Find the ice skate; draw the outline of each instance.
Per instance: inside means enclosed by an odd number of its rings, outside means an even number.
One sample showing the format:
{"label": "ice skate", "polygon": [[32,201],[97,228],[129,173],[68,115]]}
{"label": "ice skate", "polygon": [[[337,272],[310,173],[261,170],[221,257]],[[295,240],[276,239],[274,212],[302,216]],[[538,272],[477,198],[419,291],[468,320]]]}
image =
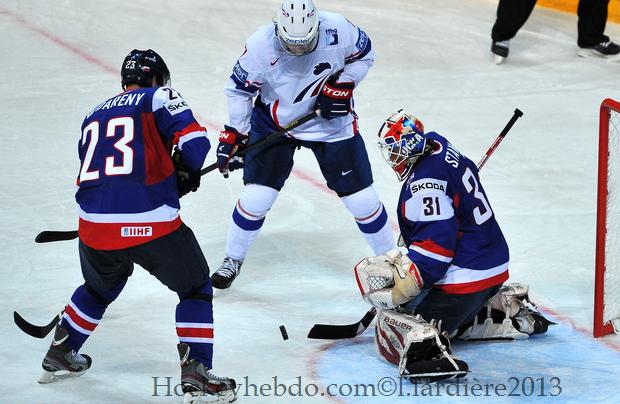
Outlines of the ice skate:
{"label": "ice skate", "polygon": [[213,375],[204,364],[188,357],[190,349],[189,345],[181,343],[178,346],[179,353],[181,360],[181,383],[185,404],[214,403],[233,403],[236,399],[236,382],[232,379]]}
{"label": "ice skate", "polygon": [[92,361],[89,356],[75,353],[66,341],[69,335],[67,330],[59,325],[57,325],[52,343],[42,363],[44,372],[39,379],[38,382],[42,384],[54,382],[65,378],[82,376],[91,366]]}
{"label": "ice skate", "polygon": [[491,51],[494,55],[494,63],[499,64],[503,63],[508,56],[509,52],[509,41],[507,40],[505,41],[494,41],[492,44]]}
{"label": "ice skate", "polygon": [[239,275],[240,271],[243,261],[234,259],[226,256],[219,269],[215,272],[211,278],[213,287],[219,289],[226,289],[230,287],[235,278]]}
{"label": "ice skate", "polygon": [[400,365],[402,377],[408,377],[412,383],[422,382],[423,383],[430,383],[453,378],[460,378],[465,376],[469,371],[469,367],[467,363],[457,358],[452,354],[449,339],[443,334],[437,334],[436,338],[432,339],[428,339],[416,344],[411,344],[408,348],[403,360]]}
{"label": "ice skate", "polygon": [[607,41],[590,47],[586,47],[580,48],[578,52],[578,56],[583,57],[606,58],[615,60],[620,58],[620,46],[615,43],[611,41]]}

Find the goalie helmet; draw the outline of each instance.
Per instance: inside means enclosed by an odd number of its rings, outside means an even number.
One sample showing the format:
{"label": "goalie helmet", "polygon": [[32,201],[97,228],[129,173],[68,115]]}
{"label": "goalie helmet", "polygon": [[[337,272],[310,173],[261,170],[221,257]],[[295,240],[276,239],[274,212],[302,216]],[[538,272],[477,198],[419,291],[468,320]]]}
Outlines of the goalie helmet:
{"label": "goalie helmet", "polygon": [[400,109],[389,116],[382,125],[378,133],[379,140],[378,146],[382,152],[384,158],[394,171],[400,181],[404,180],[409,174],[415,163],[426,154],[429,149],[422,122],[404,110]]}
{"label": "goalie helmet", "polygon": [[145,50],[133,49],[125,58],[121,70],[122,86],[124,90],[127,85],[134,84],[144,87],[152,87],[153,78],[155,78],[157,86],[165,86],[170,85],[170,73],[166,65],[161,56],[151,49]]}
{"label": "goalie helmet", "polygon": [[299,56],[310,53],[316,46],[318,39],[318,27],[319,25],[318,12],[315,7],[312,0],[283,0],[281,7],[277,12],[274,21],[276,25],[276,30],[277,36],[284,50],[294,55]]}

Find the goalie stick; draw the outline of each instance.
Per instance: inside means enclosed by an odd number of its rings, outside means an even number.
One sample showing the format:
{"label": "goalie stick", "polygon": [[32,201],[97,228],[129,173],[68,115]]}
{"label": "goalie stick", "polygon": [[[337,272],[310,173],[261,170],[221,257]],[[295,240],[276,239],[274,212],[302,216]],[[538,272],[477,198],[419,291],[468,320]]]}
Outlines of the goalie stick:
{"label": "goalie stick", "polygon": [[44,326],[37,326],[28,322],[18,313],[14,310],[14,321],[17,326],[24,332],[29,335],[36,338],[44,338],[53,330],[56,325],[60,320],[64,311],[62,311],[57,315],[54,318],[50,323]]}
{"label": "goalie stick", "polygon": [[[301,117],[278,130],[268,135],[264,138],[257,142],[249,145],[245,148],[232,155],[231,157],[241,157],[255,149],[269,145],[280,138],[288,132],[304,124],[318,116],[320,112],[318,109],[308,114]],[[70,240],[78,238],[78,230],[72,231],[41,231],[35,238],[35,243],[43,243]],[[200,170],[200,175],[202,176],[216,169],[218,163],[214,163]]]}
{"label": "goalie stick", "polygon": [[352,338],[361,334],[366,330],[373,320],[377,313],[377,309],[373,306],[364,316],[360,321],[351,324],[343,325],[315,324],[308,333],[307,338],[312,339],[343,339]]}
{"label": "goalie stick", "polygon": [[[363,333],[370,325],[377,313],[377,309],[373,307],[357,322],[346,325],[315,324],[310,330],[307,336],[310,339],[344,339],[353,338]],[[517,120],[524,115],[522,111],[516,108],[512,117],[494,141],[478,164],[478,169],[481,170],[484,165],[507,134]]]}

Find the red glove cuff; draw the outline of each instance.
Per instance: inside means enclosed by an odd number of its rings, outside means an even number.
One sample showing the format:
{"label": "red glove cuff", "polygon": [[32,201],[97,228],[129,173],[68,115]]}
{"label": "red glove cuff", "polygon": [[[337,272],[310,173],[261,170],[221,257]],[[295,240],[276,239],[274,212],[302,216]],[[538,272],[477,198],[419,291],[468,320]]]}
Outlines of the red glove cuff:
{"label": "red glove cuff", "polygon": [[234,129],[229,127],[225,126],[225,129],[220,132],[219,137],[219,142],[233,145],[237,145],[244,144],[248,136],[240,133]]}
{"label": "red glove cuff", "polygon": [[346,100],[352,98],[353,94],[354,84],[353,82],[345,82],[341,83],[326,83],[322,89],[322,94],[332,99]]}

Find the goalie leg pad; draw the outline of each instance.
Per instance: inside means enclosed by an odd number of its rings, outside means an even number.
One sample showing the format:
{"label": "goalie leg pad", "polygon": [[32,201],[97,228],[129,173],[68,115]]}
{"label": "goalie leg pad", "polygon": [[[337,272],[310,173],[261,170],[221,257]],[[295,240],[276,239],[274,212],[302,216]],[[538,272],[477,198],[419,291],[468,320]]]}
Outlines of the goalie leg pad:
{"label": "goalie leg pad", "polygon": [[546,333],[549,325],[555,324],[542,316],[534,304],[529,301],[529,288],[527,284],[517,283],[510,283],[502,286],[498,293],[493,296],[482,311],[477,315],[472,324],[461,333],[459,338],[469,340],[496,339],[525,339],[534,334]]}
{"label": "goalie leg pad", "polygon": [[421,379],[432,381],[464,376],[468,371],[468,364],[456,358],[452,355],[448,338],[442,334],[432,325],[425,321],[420,317],[397,312],[393,310],[382,310],[379,315],[376,327],[375,345],[377,352],[381,358],[399,367],[399,375],[412,379]]}
{"label": "goalie leg pad", "polygon": [[[520,283],[504,284],[492,301],[494,305],[493,308],[505,307],[505,311],[512,320],[513,326],[520,331],[529,335],[545,333],[548,329],[548,326],[555,324],[544,317],[540,312],[534,303],[532,303],[529,297],[529,285]],[[515,314],[515,309],[518,305],[518,309]]]}

